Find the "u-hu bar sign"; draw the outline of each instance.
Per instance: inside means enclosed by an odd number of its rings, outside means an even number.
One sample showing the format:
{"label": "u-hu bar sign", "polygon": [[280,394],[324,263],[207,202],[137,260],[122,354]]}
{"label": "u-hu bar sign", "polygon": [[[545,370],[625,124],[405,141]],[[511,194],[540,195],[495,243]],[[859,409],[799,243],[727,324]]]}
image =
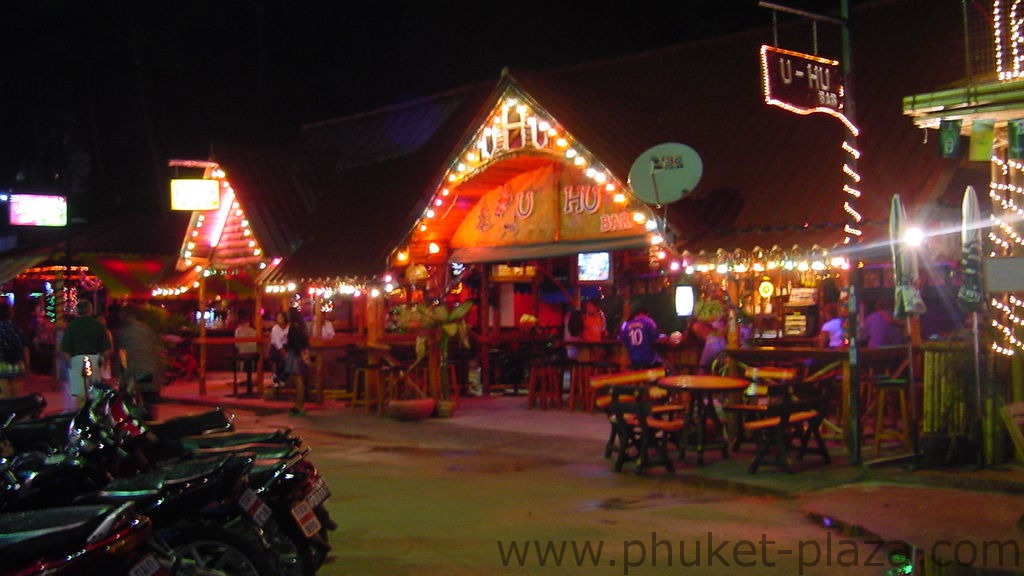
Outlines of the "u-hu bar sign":
{"label": "u-hu bar sign", "polygon": [[849,124],[843,113],[845,107],[843,81],[839,61],[800,53],[765,45],[761,47],[762,81],[766,103],[800,114],[825,113],[833,115]]}

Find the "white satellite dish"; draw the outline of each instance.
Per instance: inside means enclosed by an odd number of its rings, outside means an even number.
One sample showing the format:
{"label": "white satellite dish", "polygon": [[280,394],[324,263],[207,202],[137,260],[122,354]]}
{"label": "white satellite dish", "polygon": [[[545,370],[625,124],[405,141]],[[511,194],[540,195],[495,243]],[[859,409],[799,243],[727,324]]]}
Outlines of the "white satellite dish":
{"label": "white satellite dish", "polygon": [[701,158],[693,148],[684,144],[670,142],[657,145],[643,152],[633,163],[629,173],[629,185],[636,196],[648,204],[662,205],[677,201],[691,192],[696,186],[702,174],[703,167]]}

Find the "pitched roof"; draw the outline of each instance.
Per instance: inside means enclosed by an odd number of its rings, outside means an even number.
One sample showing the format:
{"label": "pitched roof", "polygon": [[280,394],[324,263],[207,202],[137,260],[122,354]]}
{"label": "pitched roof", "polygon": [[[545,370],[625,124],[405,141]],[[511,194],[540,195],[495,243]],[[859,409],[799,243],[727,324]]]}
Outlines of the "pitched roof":
{"label": "pitched roof", "polygon": [[[839,58],[839,29],[813,34],[808,21],[794,21],[777,29],[754,30],[609,60],[550,70],[508,72],[497,82],[467,86],[404,104],[306,126],[290,151],[259,154],[221,145],[214,149],[215,159],[225,166],[268,254],[287,256],[277,275],[296,279],[375,274],[383,270],[388,252],[397,245],[422,212],[448,166],[487,116],[502,85],[513,84],[556,119],[618,178],[625,182],[633,160],[649,147],[669,140],[694,147],[703,159],[703,176],[692,195],[668,206],[668,217],[678,234],[678,247],[689,251],[818,244],[827,248],[839,242],[845,217],[842,205],[844,125],[824,115],[799,116],[764,103],[760,82],[759,47],[779,35],[785,48],[813,54],[812,39],[817,35],[821,53]],[[928,204],[956,203],[962,190],[951,189],[950,183],[976,182],[982,188],[988,180],[988,165],[939,159],[936,144],[922,144],[923,135],[901,112],[902,97],[958,82],[963,75],[963,52],[953,40],[961,37],[960,8],[954,3],[883,0],[857,6],[852,18],[855,92],[863,195],[856,208],[864,214],[866,237],[884,239],[890,196],[898,191],[911,213]]]}

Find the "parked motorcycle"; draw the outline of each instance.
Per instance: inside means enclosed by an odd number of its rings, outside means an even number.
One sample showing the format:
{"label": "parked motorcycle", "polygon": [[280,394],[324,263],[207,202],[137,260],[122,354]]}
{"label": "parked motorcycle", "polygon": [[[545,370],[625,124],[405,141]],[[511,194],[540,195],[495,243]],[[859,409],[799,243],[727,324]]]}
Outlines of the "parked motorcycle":
{"label": "parked motorcycle", "polygon": [[177,556],[164,542],[154,536],[151,519],[136,512],[133,502],[119,505],[95,504],[0,514],[0,556],[6,560],[0,567],[0,576],[24,576],[41,574],[71,576],[101,574],[124,574],[130,576],[226,576],[223,571],[202,568],[194,562]]}
{"label": "parked motorcycle", "polygon": [[45,409],[47,403],[44,396],[38,393],[32,393],[12,398],[0,398],[0,421],[11,419],[13,421],[19,421],[39,417]]}
{"label": "parked motorcycle", "polygon": [[110,480],[106,471],[83,459],[65,455],[26,453],[7,460],[0,470],[0,509],[32,516],[36,514],[47,515],[51,509],[69,506],[131,504],[152,521],[157,539],[192,566],[203,569],[216,569],[228,574],[269,576],[279,574],[294,576],[300,575],[298,555],[292,542],[278,528],[268,507],[247,485],[247,474],[254,464],[251,458],[235,455],[219,458],[185,461],[164,469],[133,477]]}

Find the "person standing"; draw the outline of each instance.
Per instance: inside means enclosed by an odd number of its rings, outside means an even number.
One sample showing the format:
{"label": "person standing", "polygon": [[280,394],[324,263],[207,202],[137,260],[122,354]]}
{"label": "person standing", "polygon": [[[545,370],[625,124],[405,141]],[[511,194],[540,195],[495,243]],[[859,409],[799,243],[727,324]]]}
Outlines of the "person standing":
{"label": "person standing", "polygon": [[830,348],[842,348],[846,346],[845,325],[845,319],[841,313],[838,304],[831,302],[824,305],[823,310],[823,316],[825,320],[821,327],[818,339],[819,346]]}
{"label": "person standing", "polygon": [[621,326],[620,339],[626,347],[630,360],[630,368],[634,370],[662,366],[662,360],[655,349],[655,345],[659,337],[659,332],[656,323],[649,315],[648,310],[644,307],[638,307],[634,315]]}
{"label": "person standing", "polygon": [[271,329],[270,333],[268,349],[268,360],[273,363],[273,374],[272,378],[274,388],[280,388],[283,384],[283,379],[285,363],[285,348],[289,327],[288,316],[285,311],[278,311],[275,317],[275,322]]}
{"label": "person standing", "polygon": [[283,375],[285,380],[294,387],[294,405],[290,412],[291,416],[305,416],[305,387],[308,375],[309,353],[309,341],[304,320],[297,309],[290,310],[286,341],[284,349],[286,355]]}
{"label": "person standing", "polygon": [[[89,388],[100,381],[101,357],[110,350],[110,340],[106,327],[94,317],[92,304],[86,300],[79,300],[75,307],[76,317],[69,322],[61,337],[60,350],[68,362],[69,393],[79,408],[89,399]],[[91,362],[92,372],[88,379],[83,373],[83,367],[86,361]]]}
{"label": "person standing", "polygon": [[586,342],[599,342],[605,338],[607,330],[606,318],[597,301],[593,299],[587,299],[584,303],[583,328],[582,340]]}
{"label": "person standing", "polygon": [[867,348],[875,348],[881,346],[905,344],[900,322],[893,318],[891,312],[892,302],[881,299],[875,302],[874,311],[866,317],[860,328],[860,338]]}
{"label": "person standing", "polygon": [[117,334],[117,345],[119,352],[123,352],[123,376],[126,382],[133,382],[134,388],[139,395],[147,411],[154,417],[153,405],[159,402],[161,389],[166,382],[165,373],[164,345],[155,329],[144,321],[142,309],[130,305],[123,310],[123,323]]}
{"label": "person standing", "polygon": [[8,304],[0,304],[0,361],[4,366],[0,370],[4,373],[0,378],[0,398],[13,398],[21,395],[21,380],[30,366],[28,342],[23,332],[11,321],[11,310]]}

